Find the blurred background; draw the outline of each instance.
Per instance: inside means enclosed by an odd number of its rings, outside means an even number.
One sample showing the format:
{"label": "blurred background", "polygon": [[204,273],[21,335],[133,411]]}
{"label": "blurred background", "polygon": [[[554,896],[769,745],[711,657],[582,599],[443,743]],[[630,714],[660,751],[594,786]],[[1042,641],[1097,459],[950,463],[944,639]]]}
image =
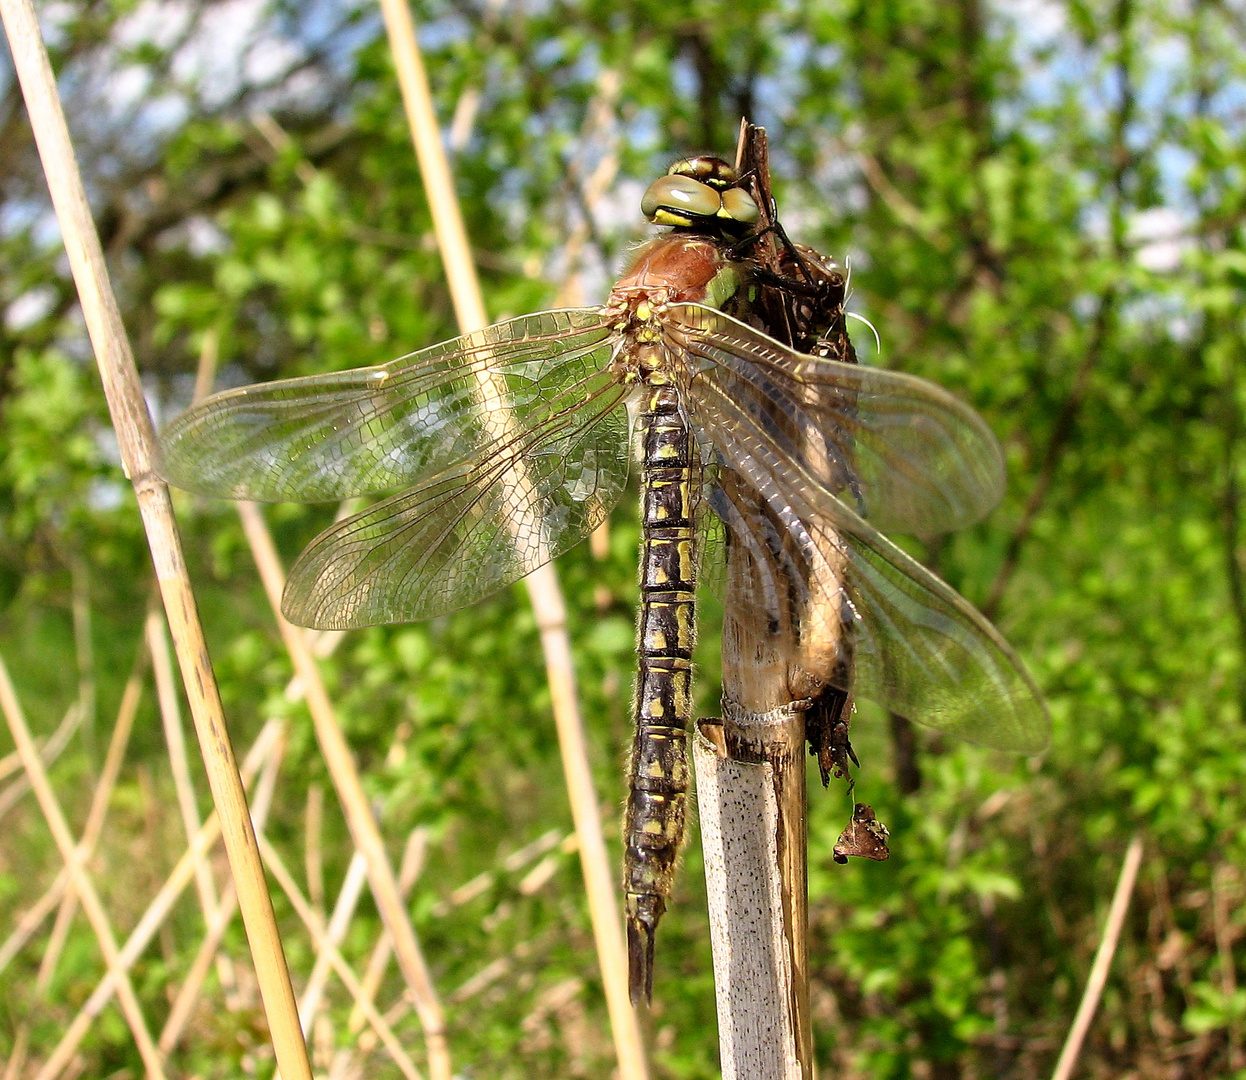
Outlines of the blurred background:
{"label": "blurred background", "polygon": [[[732,156],[741,115],[768,128],[779,209],[791,235],[851,266],[852,306],[879,331],[853,330],[864,360],[933,378],[981,411],[1007,450],[1009,495],[991,519],[940,544],[909,547],[998,622],[1043,687],[1055,721],[1051,751],[1029,761],[950,742],[863,706],[852,731],[862,766],[855,791],[892,829],[890,862],[836,866],[829,856],[850,809],[841,787],[810,787],[811,957],[816,1046],[823,1075],[877,1079],[1048,1076],[1083,988],[1128,841],[1140,835],[1145,853],[1120,947],[1078,1070],[1086,1077],[1244,1077],[1246,618],[1242,530],[1246,248],[1246,10],[1238,0],[1147,0],[594,2],[418,0],[413,11],[492,318],[601,300],[646,227],[637,206],[647,182],[689,151]],[[190,401],[201,361],[216,359],[218,387],[384,361],[455,334],[454,319],[377,9],[347,0],[56,0],[39,6],[97,219],[154,414],[162,424]],[[613,1058],[532,612],[518,586],[479,606],[427,624],[366,630],[325,645],[325,674],[396,860],[412,835],[424,852],[410,907],[447,1014],[456,1069],[464,1077],[609,1077]],[[152,574],[7,53],[0,56],[0,646],[69,816],[80,831],[144,633]],[[179,514],[230,722],[241,749],[274,717],[289,731],[267,832],[322,909],[337,898],[353,851],[232,506],[178,496]],[[603,536],[559,559],[596,779],[614,852],[629,727],[638,524],[628,497]],[[127,931],[187,844],[155,695],[147,686],[91,867],[117,927]],[[695,828],[661,934],[651,1032],[656,1077],[717,1076],[717,1041],[701,859]],[[272,1071],[243,934],[236,919],[172,1060],[177,1076],[227,1077]],[[0,970],[0,1059],[25,1029],[31,1063],[45,1058],[104,971],[96,943],[80,915],[55,968],[35,988],[51,919]],[[0,733],[0,938],[8,939],[62,864]],[[136,989],[157,1024],[201,943],[203,915],[192,888],[135,968]],[[78,1076],[139,1076],[142,1062],[113,1005],[80,1044]],[[287,563],[332,518],[332,508],[279,505],[268,514]],[[330,986],[313,1042],[321,1069],[349,1042],[349,998]],[[717,713],[717,628],[711,604],[700,636],[699,715]],[[342,949],[363,964],[380,925],[365,896]],[[314,954],[280,895],[290,961],[304,973]],[[190,758],[200,817],[211,809],[192,739]],[[419,1060],[419,1028],[409,1011],[395,1028]],[[402,986],[391,969],[378,1000],[397,1001]],[[367,1075],[399,1075],[379,1052]]]}

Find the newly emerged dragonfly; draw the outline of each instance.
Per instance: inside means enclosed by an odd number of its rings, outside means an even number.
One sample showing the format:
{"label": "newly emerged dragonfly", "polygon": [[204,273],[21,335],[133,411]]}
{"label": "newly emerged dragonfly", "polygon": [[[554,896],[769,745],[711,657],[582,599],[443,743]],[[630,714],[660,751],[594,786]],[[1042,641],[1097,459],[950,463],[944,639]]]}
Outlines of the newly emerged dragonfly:
{"label": "newly emerged dragonfly", "polygon": [[759,207],[730,166],[715,158],[679,162],[647,190],[642,208],[650,220],[673,228],[641,247],[603,306],[523,315],[376,367],[287,380],[215,394],[177,418],[163,434],[163,476],[179,487],[210,495],[266,501],[320,501],[397,491],[315,537],[291,570],[282,607],[293,623],[331,630],[424,619],[473,604],[563,553],[605,520],[625,489],[634,446],[639,446],[642,524],[636,725],[626,813],[624,879],[633,1001],[651,994],[653,937],[668,897],[686,815],[695,590],[704,549],[743,551],[748,567],[747,612],[801,668],[935,730],[1006,750],[1034,752],[1047,743],[1047,717],[1031,678],[998,632],[956,592],[882,535],[889,530],[926,537],[979,521],[1000,499],[1004,477],[1001,450],[977,413],[935,385],[902,373],[841,362],[815,345],[799,353],[752,326],[750,303],[777,283],[747,257]]}

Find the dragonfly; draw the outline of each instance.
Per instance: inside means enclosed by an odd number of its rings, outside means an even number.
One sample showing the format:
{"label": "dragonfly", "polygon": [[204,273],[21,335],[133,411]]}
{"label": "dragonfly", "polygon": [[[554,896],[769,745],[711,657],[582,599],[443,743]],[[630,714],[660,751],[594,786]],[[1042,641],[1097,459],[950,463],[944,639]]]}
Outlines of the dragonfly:
{"label": "dragonfly", "polygon": [[[831,262],[786,240],[778,274],[752,258],[764,212],[742,176],[721,158],[701,157],[679,161],[645,191],[641,212],[666,230],[641,245],[604,304],[515,317],[384,364],[233,389],[207,398],[174,419],[162,434],[160,471],[168,482],[193,492],[234,499],[311,502],[382,496],[314,538],[291,568],[281,607],[296,625],[335,630],[427,619],[476,603],[561,555],[605,521],[626,490],[633,457],[639,458],[641,521],[635,727],[625,808],[623,878],[632,1001],[651,999],[655,932],[667,906],[687,815],[697,578],[732,551],[746,570],[738,617],[754,620],[795,666],[936,731],[1008,751],[1035,752],[1045,747],[1049,721],[1034,681],[999,632],[959,594],[883,534],[937,535],[975,523],[997,505],[1004,487],[1003,454],[984,420],[949,392],[903,372],[851,363],[820,337]],[[759,327],[758,304],[777,295],[793,298],[803,349],[779,342]]]}

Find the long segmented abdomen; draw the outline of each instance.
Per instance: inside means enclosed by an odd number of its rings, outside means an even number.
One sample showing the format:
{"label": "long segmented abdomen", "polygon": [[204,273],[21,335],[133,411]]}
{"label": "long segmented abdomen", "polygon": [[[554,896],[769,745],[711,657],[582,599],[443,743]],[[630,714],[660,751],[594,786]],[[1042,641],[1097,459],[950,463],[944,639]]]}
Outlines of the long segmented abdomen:
{"label": "long segmented abdomen", "polygon": [[632,1003],[651,999],[655,932],[671,891],[675,862],[684,835],[689,774],[685,743],[691,719],[692,652],[695,640],[695,529],[693,507],[700,479],[695,447],[672,386],[653,389],[641,417],[643,442],[641,600],[638,636],[639,671],[635,702],[635,730],[625,822],[624,887],[628,930],[629,986]]}

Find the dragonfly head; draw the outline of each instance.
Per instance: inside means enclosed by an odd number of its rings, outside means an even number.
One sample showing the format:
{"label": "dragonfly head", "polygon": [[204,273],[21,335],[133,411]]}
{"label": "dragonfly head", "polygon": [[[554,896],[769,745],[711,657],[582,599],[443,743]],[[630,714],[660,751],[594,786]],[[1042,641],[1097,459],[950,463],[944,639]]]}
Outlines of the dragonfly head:
{"label": "dragonfly head", "polygon": [[756,202],[740,184],[738,172],[723,159],[707,156],[679,160],[670,167],[667,174],[651,184],[642,199],[641,209],[650,222],[719,234],[736,235],[755,225],[760,216]]}

